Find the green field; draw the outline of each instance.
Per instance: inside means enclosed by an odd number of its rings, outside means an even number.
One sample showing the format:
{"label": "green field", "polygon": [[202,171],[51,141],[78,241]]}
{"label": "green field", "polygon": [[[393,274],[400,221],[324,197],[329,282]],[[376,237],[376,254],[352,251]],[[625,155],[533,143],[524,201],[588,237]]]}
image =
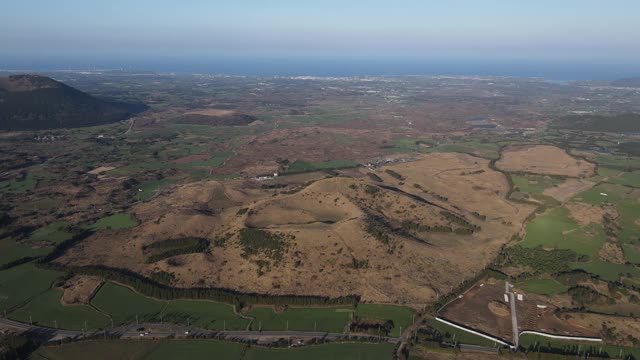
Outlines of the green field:
{"label": "green field", "polygon": [[537,344],[541,346],[551,346],[559,349],[575,347],[579,347],[584,350],[590,348],[596,351],[600,351],[608,353],[610,358],[625,358],[625,356],[632,355],[636,358],[640,358],[640,348],[635,348],[621,347],[612,345],[600,344],[595,344],[587,342],[582,342],[568,341],[553,339],[531,334],[525,334],[520,337],[520,345],[526,349]]}
{"label": "green field", "polygon": [[91,230],[95,230],[114,229],[112,230],[121,229],[125,229],[132,228],[138,225],[138,221],[129,214],[117,214],[102,218],[97,221],[92,225],[87,228]]}
{"label": "green field", "polygon": [[190,163],[182,164],[176,164],[175,167],[182,169],[188,169],[198,167],[217,167],[221,165],[231,156],[231,152],[225,151],[227,152],[223,152],[217,153],[212,157],[208,160],[196,161]]}
{"label": "green field", "polygon": [[135,322],[137,316],[139,322],[148,321],[159,322],[162,313],[162,320],[185,325],[189,324],[199,327],[216,330],[225,328],[229,330],[245,330],[249,322],[235,314],[231,305],[207,301],[185,300],[164,301],[153,299],[137,293],[126,287],[108,282],[97,293],[91,303],[98,309],[110,315],[114,320],[115,324],[127,324]]}
{"label": "green field", "polygon": [[54,345],[41,348],[35,352],[32,359],[69,360],[79,360],[87,358],[87,354],[91,354],[91,360],[126,359],[135,360],[204,359],[245,360],[268,360],[272,359],[283,360],[291,359],[322,360],[330,359],[335,360],[388,360],[393,357],[394,345],[387,343],[378,344],[356,343],[340,343],[317,345],[307,347],[287,349],[283,348],[263,348],[236,343],[222,342],[211,340],[147,340],[143,341],[129,340],[93,340],[60,345]]}
{"label": "green field", "polygon": [[0,193],[6,192],[9,193],[23,193],[33,189],[37,186],[38,181],[34,175],[28,172],[24,179],[18,180],[9,180],[0,182]]}
{"label": "green field", "polygon": [[565,292],[568,288],[564,285],[555,280],[551,279],[534,279],[530,280],[526,280],[522,282],[516,284],[517,287],[525,291],[532,293],[550,296],[559,294]]}
{"label": "green field", "polygon": [[247,349],[246,345],[238,343],[231,343],[208,340],[186,340],[182,341],[167,341],[161,342],[143,358],[146,359],[162,360],[183,359],[242,359],[244,353]]}
{"label": "green field", "polygon": [[34,298],[24,306],[17,309],[9,314],[10,319],[26,323],[33,321],[34,324],[47,327],[55,327],[56,323],[59,328],[74,330],[80,330],[84,327],[86,322],[87,329],[93,329],[104,328],[110,324],[109,318],[105,315],[100,313],[91,307],[84,305],[76,305],[66,306],[61,304],[61,298],[64,290],[59,289],[50,289]]}
{"label": "green field", "polygon": [[69,230],[69,225],[65,222],[55,222],[47,225],[36,230],[30,234],[30,239],[36,241],[49,241],[55,243],[60,243],[64,241],[68,240],[74,236]]}
{"label": "green field", "polygon": [[287,172],[292,173],[314,171],[328,169],[350,168],[360,166],[357,162],[349,160],[339,160],[317,163],[311,163],[299,160],[297,160],[289,166]]}
{"label": "green field", "polygon": [[231,305],[207,301],[177,300],[171,302],[163,312],[163,319],[166,321],[183,324],[189,323],[194,326],[199,327],[216,330],[221,330],[226,328],[228,330],[245,330],[250,321],[240,317],[235,314]]}
{"label": "green field", "polygon": [[261,325],[261,330],[285,330],[318,331],[338,333],[343,333],[351,318],[351,308],[346,307],[330,308],[290,308],[282,313],[275,313],[271,307],[256,307],[249,311],[246,315],[256,318],[251,326],[251,330],[259,330]]}
{"label": "green field", "polygon": [[619,155],[600,155],[595,157],[595,162],[604,167],[626,171],[640,169],[640,158],[636,157],[625,156]]}
{"label": "green field", "polygon": [[0,271],[0,311],[10,310],[15,307],[23,304],[39,294],[44,292],[50,287],[54,280],[63,275],[63,273],[36,268],[32,263],[28,263],[6,270]]}
{"label": "green field", "polygon": [[602,226],[593,224],[585,227],[581,227],[568,217],[568,210],[565,208],[555,208],[537,217],[526,225],[526,235],[525,240],[519,244],[524,247],[534,248],[538,246],[572,250],[579,254],[588,255],[592,257],[596,257],[598,251],[604,242],[605,238]]}
{"label": "green field", "polygon": [[50,252],[50,248],[43,247],[35,248],[26,242],[18,242],[11,238],[5,238],[0,240],[0,266],[7,264],[25,257],[33,257],[45,255]]}
{"label": "green field", "polygon": [[330,359],[335,360],[387,360],[392,359],[395,345],[388,343],[375,344],[359,343],[346,343],[342,344],[331,344],[319,345],[290,349],[271,349],[255,347],[249,348],[242,360],[298,360],[302,359],[309,360],[326,360]]}
{"label": "green field", "polygon": [[411,138],[402,138],[398,139],[394,139],[391,147],[384,148],[388,151],[398,153],[405,153],[420,152],[425,151],[429,148],[419,145],[424,144],[433,145],[433,140],[429,139]]}
{"label": "green field", "polygon": [[620,276],[640,278],[640,268],[633,265],[621,264],[615,264],[598,260],[585,263],[578,263],[572,264],[572,267],[576,269],[581,269],[591,273],[597,275],[606,280],[613,281],[618,281]]}
{"label": "green field", "polygon": [[445,341],[452,342],[454,338],[453,337],[455,334],[455,343],[461,343],[475,345],[494,347],[497,345],[492,341],[471,333],[458,329],[443,323],[439,322],[434,319],[428,319],[427,322],[428,326],[439,331],[439,332],[445,336]]}
{"label": "green field", "polygon": [[524,175],[520,175],[510,174],[511,178],[515,187],[516,187],[522,192],[533,194],[540,194],[546,189],[559,184],[563,182],[563,179],[553,177],[537,176]]}
{"label": "green field", "polygon": [[455,152],[471,154],[480,157],[492,160],[499,158],[499,146],[497,143],[489,142],[460,142],[462,143],[445,144],[434,147],[427,150],[428,153],[441,152]]}
{"label": "green field", "polygon": [[606,181],[610,183],[639,188],[640,186],[640,171],[635,171],[631,172],[623,172],[618,174],[614,176],[610,176]]}
{"label": "green field", "polygon": [[163,179],[159,180],[153,180],[144,182],[135,188],[139,189],[136,193],[136,199],[144,201],[149,199],[154,196],[157,191],[169,185],[174,183],[176,181],[169,179]]}
{"label": "green field", "polygon": [[413,323],[415,312],[413,309],[407,307],[391,305],[365,304],[358,304],[356,311],[356,315],[363,318],[367,318],[379,320],[389,320],[393,321],[394,326],[389,336],[400,337],[400,326],[404,330]]}
{"label": "green field", "polygon": [[110,315],[113,319],[115,324],[127,324],[135,322],[137,316],[139,322],[150,321],[160,321],[160,314],[167,304],[166,302],[156,300],[136,293],[128,288],[108,282],[101,287],[92,300],[91,304],[101,311]]}

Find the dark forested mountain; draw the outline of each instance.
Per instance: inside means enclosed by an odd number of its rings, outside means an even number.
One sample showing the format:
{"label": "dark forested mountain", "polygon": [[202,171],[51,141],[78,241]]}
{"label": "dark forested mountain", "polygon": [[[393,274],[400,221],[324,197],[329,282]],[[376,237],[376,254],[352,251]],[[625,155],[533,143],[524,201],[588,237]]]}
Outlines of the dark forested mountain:
{"label": "dark forested mountain", "polygon": [[35,75],[17,75],[6,77],[0,77],[0,129],[7,130],[22,130],[93,126],[126,119],[134,113],[144,110],[146,106],[111,102],[99,99],[47,77]]}

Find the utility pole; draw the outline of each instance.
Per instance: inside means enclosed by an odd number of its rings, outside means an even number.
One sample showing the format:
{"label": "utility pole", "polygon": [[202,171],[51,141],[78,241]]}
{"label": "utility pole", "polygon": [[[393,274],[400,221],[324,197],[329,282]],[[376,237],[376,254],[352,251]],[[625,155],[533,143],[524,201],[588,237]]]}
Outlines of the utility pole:
{"label": "utility pole", "polygon": [[287,319],[286,324],[286,329],[288,332],[289,328],[289,324],[288,326],[289,323]]}
{"label": "utility pole", "polygon": [[54,320],[54,325],[56,329],[58,329],[57,320]]}
{"label": "utility pole", "polygon": [[223,331],[226,331],[226,320],[223,320]]}

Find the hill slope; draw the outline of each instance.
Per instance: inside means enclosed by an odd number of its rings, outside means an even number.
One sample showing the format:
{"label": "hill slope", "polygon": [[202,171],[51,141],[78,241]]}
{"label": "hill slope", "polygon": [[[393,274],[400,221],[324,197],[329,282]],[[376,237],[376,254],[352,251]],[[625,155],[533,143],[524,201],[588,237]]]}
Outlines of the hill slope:
{"label": "hill slope", "polygon": [[17,75],[6,77],[0,77],[0,129],[7,130],[29,130],[55,128],[92,126],[123,120],[128,118],[134,113],[144,110],[146,106],[119,103],[104,101],[47,77],[35,75]]}

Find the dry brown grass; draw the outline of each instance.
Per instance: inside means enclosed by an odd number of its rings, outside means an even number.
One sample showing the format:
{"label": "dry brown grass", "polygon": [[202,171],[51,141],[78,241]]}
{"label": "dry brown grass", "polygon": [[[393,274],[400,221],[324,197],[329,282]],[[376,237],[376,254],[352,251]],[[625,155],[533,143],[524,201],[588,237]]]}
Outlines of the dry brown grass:
{"label": "dry brown grass", "polygon": [[589,189],[594,186],[594,183],[585,180],[569,178],[562,183],[556,186],[551,187],[544,190],[543,193],[545,195],[550,196],[563,203],[567,201],[576,195]]}
{"label": "dry brown grass", "polygon": [[504,149],[501,158],[496,164],[499,169],[509,172],[522,172],[546,175],[558,175],[583,178],[594,176],[595,165],[589,162],[571,157],[566,151],[557,147],[549,145],[516,145]]}
{"label": "dry brown grass", "polygon": [[233,114],[237,112],[235,110],[219,109],[197,109],[199,110],[195,110],[185,113],[185,115],[196,115],[215,116],[225,116]]}
{"label": "dry brown grass", "polygon": [[[417,161],[388,167],[408,178],[403,186],[383,171],[379,173],[385,182],[434,202],[482,227],[482,231],[469,235],[438,233],[416,233],[409,237],[389,233],[391,246],[386,245],[365,232],[367,214],[383,217],[392,227],[399,228],[401,223],[408,220],[427,225],[445,225],[449,222],[440,213],[442,209],[384,189],[373,194],[364,190],[375,185],[365,174],[365,169],[351,170],[351,177],[322,178],[323,174],[304,174],[279,178],[274,181],[292,184],[283,190],[260,189],[261,183],[242,180],[200,182],[168,188],[151,201],[135,205],[133,212],[142,224],[129,230],[99,232],[71,250],[59,261],[76,264],[99,264],[129,269],[147,275],[160,269],[175,274],[177,287],[204,286],[229,288],[241,291],[275,294],[307,294],[333,296],[360,294],[364,301],[415,304],[429,303],[484,267],[513,235],[520,230],[524,219],[533,210],[532,206],[512,203],[504,199],[509,187],[503,175],[488,168],[488,161],[463,154],[433,154],[424,156]],[[210,253],[182,255],[150,265],[145,263],[141,247],[153,242],[176,237],[193,236],[215,239],[226,234],[233,234],[223,247],[211,247]],[[245,226],[261,228],[295,237],[283,259],[279,262],[259,256],[244,257],[237,234]],[[414,183],[450,199],[446,203],[413,186]],[[461,175],[461,169],[482,169],[486,171],[473,175]],[[363,268],[353,268],[353,259],[368,262]],[[270,262],[260,275],[257,260]],[[472,211],[487,216],[486,222],[475,218]],[[292,193],[286,191],[297,187],[301,190]],[[314,182],[309,185],[299,185],[310,180]]]}
{"label": "dry brown grass", "polygon": [[615,328],[614,332],[616,337],[613,343],[626,346],[637,346],[628,339],[628,335],[640,340],[640,320],[629,317],[623,317],[604,315],[589,313],[565,313],[560,315],[561,319],[576,327],[581,328],[601,336],[603,325],[609,328]]}
{"label": "dry brown grass", "polygon": [[102,279],[97,277],[76,275],[66,281],[62,286],[64,290],[61,300],[62,304],[67,305],[88,304],[91,300],[102,283]]}

